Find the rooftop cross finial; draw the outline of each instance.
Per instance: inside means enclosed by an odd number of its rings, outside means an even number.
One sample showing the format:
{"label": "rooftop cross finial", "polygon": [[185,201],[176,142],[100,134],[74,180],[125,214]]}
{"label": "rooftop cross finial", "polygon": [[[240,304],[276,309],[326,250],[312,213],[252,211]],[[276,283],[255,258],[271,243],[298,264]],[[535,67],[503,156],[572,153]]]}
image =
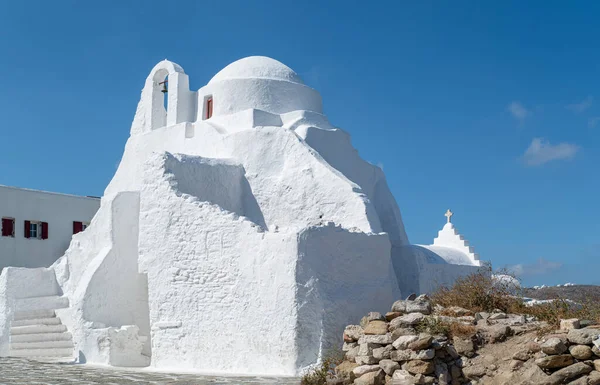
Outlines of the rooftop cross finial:
{"label": "rooftop cross finial", "polygon": [[447,223],[451,223],[451,218],[453,215],[453,213],[449,208],[445,214],[444,214],[447,218]]}

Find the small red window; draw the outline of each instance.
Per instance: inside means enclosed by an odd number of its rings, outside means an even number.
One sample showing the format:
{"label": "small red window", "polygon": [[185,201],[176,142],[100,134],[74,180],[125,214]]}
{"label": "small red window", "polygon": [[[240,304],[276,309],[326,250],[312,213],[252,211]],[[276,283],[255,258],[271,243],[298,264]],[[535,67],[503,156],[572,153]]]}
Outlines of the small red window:
{"label": "small red window", "polygon": [[41,222],[41,239],[48,239],[48,223],[46,222]]}
{"label": "small red window", "polygon": [[2,218],[2,236],[14,237],[14,219],[10,218]]}
{"label": "small red window", "polygon": [[76,234],[82,231],[83,231],[83,224],[82,222],[74,221],[73,224],[73,234]]}
{"label": "small red window", "polygon": [[206,119],[210,119],[212,117],[213,111],[213,101],[212,97],[208,97],[206,101]]}

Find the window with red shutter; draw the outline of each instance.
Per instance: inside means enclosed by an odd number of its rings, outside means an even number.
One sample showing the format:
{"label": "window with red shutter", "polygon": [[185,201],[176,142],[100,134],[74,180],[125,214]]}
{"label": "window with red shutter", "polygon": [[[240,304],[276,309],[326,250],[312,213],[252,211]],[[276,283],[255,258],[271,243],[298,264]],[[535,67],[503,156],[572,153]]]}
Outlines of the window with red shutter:
{"label": "window with red shutter", "polygon": [[73,224],[73,234],[76,234],[82,231],[83,231],[83,224],[82,222],[74,221]]}
{"label": "window with red shutter", "polygon": [[213,99],[214,98],[210,97],[206,100],[206,119],[210,119],[212,117],[213,111]]}
{"label": "window with red shutter", "polygon": [[26,220],[25,222],[24,220],[24,237],[26,238],[30,238],[30,226],[31,222]]}
{"label": "window with red shutter", "polygon": [[46,222],[41,222],[41,239],[48,239],[48,223]]}
{"label": "window with red shutter", "polygon": [[2,218],[2,236],[13,237],[14,237],[14,219],[12,218]]}

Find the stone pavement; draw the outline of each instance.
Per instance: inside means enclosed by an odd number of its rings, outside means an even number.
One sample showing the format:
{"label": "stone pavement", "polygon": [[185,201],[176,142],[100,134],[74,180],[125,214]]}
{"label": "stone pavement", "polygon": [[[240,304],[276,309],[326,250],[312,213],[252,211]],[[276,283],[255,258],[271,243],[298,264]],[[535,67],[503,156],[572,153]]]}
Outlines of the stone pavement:
{"label": "stone pavement", "polygon": [[83,365],[79,365],[48,363],[43,363],[16,358],[0,358],[0,385],[7,385],[20,384],[25,385],[54,385],[59,384],[94,385],[98,384],[107,385],[236,385],[298,385],[300,380],[291,378],[255,377],[230,377],[206,376],[191,374],[159,373],[140,370],[126,370],[94,367]]}

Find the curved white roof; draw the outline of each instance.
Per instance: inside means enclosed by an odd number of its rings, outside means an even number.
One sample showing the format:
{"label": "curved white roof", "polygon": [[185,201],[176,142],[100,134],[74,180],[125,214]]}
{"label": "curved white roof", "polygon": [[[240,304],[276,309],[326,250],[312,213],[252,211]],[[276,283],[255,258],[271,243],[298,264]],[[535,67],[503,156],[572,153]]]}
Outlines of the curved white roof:
{"label": "curved white roof", "polygon": [[230,64],[217,73],[209,82],[209,84],[225,80],[237,79],[258,78],[280,80],[295,83],[304,84],[301,78],[293,70],[277,60],[268,57],[260,56],[251,56],[236,61]]}
{"label": "curved white roof", "polygon": [[421,247],[435,254],[445,261],[446,263],[460,265],[475,265],[474,260],[470,258],[467,254],[460,250],[453,248],[441,246],[425,245],[418,245]]}

